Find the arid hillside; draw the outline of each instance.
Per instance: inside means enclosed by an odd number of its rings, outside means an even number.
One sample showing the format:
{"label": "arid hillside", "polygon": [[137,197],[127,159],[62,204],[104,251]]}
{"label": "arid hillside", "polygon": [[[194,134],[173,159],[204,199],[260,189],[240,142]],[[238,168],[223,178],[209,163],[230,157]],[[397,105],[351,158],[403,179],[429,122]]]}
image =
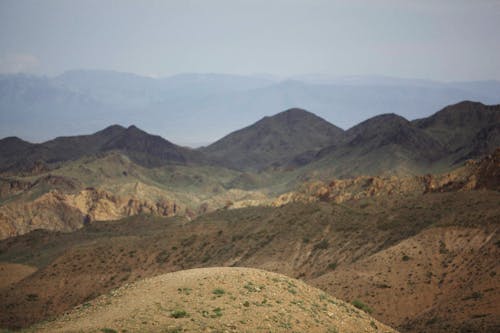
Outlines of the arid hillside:
{"label": "arid hillside", "polygon": [[[0,164],[6,167],[0,177],[0,329],[26,329],[67,330],[140,329],[184,329],[240,330],[243,320],[252,330],[269,329],[279,331],[349,331],[356,322],[369,332],[385,326],[344,304],[327,301],[337,297],[401,332],[500,332],[500,262],[500,149],[497,144],[499,107],[465,101],[446,108],[428,118],[412,122],[393,114],[376,116],[344,132],[304,110],[288,110],[230,135],[211,148],[191,151],[133,127],[114,126],[88,136],[58,138],[42,144],[30,144],[15,138],[0,140]],[[228,267],[256,268],[301,280],[326,294],[294,280],[304,293],[280,289],[285,284],[274,281],[272,273]],[[276,283],[254,294],[241,290],[242,274],[259,286],[270,279]],[[128,307],[141,292],[146,302],[141,310],[145,318],[131,316]],[[180,310],[164,305],[159,289],[178,302]],[[217,280],[224,281],[223,294],[209,294]],[[249,318],[236,319],[236,310],[249,310]],[[186,319],[167,316],[178,310],[186,311]],[[188,296],[202,293],[201,303],[195,305]],[[270,304],[284,311],[266,315]],[[200,280],[210,281],[210,290],[200,288]],[[191,288],[193,294],[175,293],[179,288]],[[238,158],[234,165],[228,162],[233,152]],[[305,138],[301,143],[301,133],[316,130]],[[255,157],[255,166],[246,164]],[[191,285],[181,287],[182,280]]]}
{"label": "arid hillside", "polygon": [[378,332],[389,333],[395,331],[373,319],[369,315],[349,304],[329,296],[321,291],[302,282],[279,274],[248,268],[215,267],[180,271],[157,276],[126,285],[92,301],[85,303],[55,320],[35,326],[32,330],[38,332],[99,332],[105,330],[119,332],[206,332],[344,332],[348,333],[367,332]]}
{"label": "arid hillside", "polygon": [[[475,190],[361,199],[338,204],[330,202],[292,203],[279,207],[252,207],[212,212],[190,221],[180,217],[165,218],[138,216],[115,222],[94,222],[72,233],[37,231],[0,242],[0,261],[21,264],[37,269],[34,273],[3,288],[0,292],[0,322],[3,327],[22,327],[64,313],[73,307],[122,285],[146,277],[195,267],[230,266],[255,267],[284,274],[324,288],[333,296],[348,302],[358,301],[370,308],[374,317],[404,332],[420,332],[422,327],[429,331],[472,329],[476,332],[490,332],[499,325],[499,308],[491,305],[497,303],[499,290],[497,281],[499,248],[500,192],[488,190]],[[456,295],[481,295],[464,300],[461,307],[449,308],[447,300],[462,300]]]}

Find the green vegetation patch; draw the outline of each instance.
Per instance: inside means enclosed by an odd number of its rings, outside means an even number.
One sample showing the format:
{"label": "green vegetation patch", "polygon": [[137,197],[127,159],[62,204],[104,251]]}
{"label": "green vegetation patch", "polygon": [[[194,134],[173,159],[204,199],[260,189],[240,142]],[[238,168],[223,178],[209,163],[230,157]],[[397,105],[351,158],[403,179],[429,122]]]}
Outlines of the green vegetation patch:
{"label": "green vegetation patch", "polygon": [[225,294],[225,291],[223,289],[219,288],[215,289],[211,292],[215,295],[219,297],[220,297]]}
{"label": "green vegetation patch", "polygon": [[356,299],[357,300],[352,301],[352,305],[361,310],[369,314],[370,314],[373,312],[372,308],[371,308],[367,305],[361,301]]}
{"label": "green vegetation patch", "polygon": [[110,328],[102,328],[101,331],[103,333],[119,333],[115,330]]}
{"label": "green vegetation patch", "polygon": [[184,310],[175,310],[171,311],[171,317],[176,318],[183,318],[188,316],[187,312]]}

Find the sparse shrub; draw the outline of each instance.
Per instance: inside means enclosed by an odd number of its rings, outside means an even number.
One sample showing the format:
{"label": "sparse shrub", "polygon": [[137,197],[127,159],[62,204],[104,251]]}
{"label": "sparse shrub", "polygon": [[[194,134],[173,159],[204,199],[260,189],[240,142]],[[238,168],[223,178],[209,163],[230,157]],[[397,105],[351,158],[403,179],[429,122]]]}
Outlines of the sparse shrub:
{"label": "sparse shrub", "polygon": [[407,255],[403,255],[402,260],[405,261],[409,261],[410,259],[411,258]]}
{"label": "sparse shrub", "polygon": [[462,298],[462,300],[466,301],[467,300],[478,300],[482,298],[483,296],[483,294],[479,292],[475,291],[477,292],[474,292],[470,295]]}
{"label": "sparse shrub", "polygon": [[171,317],[176,318],[182,318],[187,317],[187,312],[183,310],[173,310],[171,313]]}
{"label": "sparse shrub", "polygon": [[378,283],[374,285],[378,288],[384,289],[389,288],[391,288],[391,286],[385,283]]}
{"label": "sparse shrub", "polygon": [[247,301],[246,300],[243,304],[244,307],[249,307],[250,305],[251,304]]}
{"label": "sparse shrub", "polygon": [[212,292],[213,294],[218,296],[219,297],[225,294],[225,291],[223,289],[217,288],[218,289],[214,289]]}
{"label": "sparse shrub", "polygon": [[170,256],[170,255],[166,250],[162,250],[156,257],[156,262],[160,264],[162,264],[166,262]]}
{"label": "sparse shrub", "polygon": [[196,240],[197,236],[196,235],[192,235],[188,237],[181,240],[181,245],[184,247],[188,247],[194,244]]}
{"label": "sparse shrub", "polygon": [[441,239],[439,242],[439,253],[442,254],[448,254],[449,252],[447,248],[446,249],[446,245]]}
{"label": "sparse shrub", "polygon": [[337,267],[337,262],[333,262],[328,265],[328,269],[333,270],[335,270]]}
{"label": "sparse shrub", "polygon": [[37,301],[39,298],[40,297],[36,294],[28,294],[26,297],[27,300],[30,301]]}
{"label": "sparse shrub", "polygon": [[216,307],[218,308],[213,309],[214,314],[210,316],[213,318],[220,317],[223,315],[222,310],[220,307]]}
{"label": "sparse shrub", "polygon": [[117,333],[117,331],[113,329],[109,328],[105,328],[101,329],[101,332],[106,333]]}
{"label": "sparse shrub", "polygon": [[166,328],[168,329],[164,332],[169,333],[179,333],[183,332],[183,329],[180,327],[176,327],[174,328]]}
{"label": "sparse shrub", "polygon": [[357,300],[352,301],[352,305],[361,310],[369,314],[371,314],[373,311],[370,307],[361,301],[356,299]]}
{"label": "sparse shrub", "polygon": [[313,250],[323,250],[328,248],[329,246],[329,242],[326,240],[324,239],[314,245]]}
{"label": "sparse shrub", "polygon": [[177,289],[178,293],[187,295],[191,295],[190,294],[192,290],[191,288],[179,288]]}
{"label": "sparse shrub", "polygon": [[250,292],[260,292],[262,288],[253,284],[252,282],[248,282],[244,287],[246,289]]}

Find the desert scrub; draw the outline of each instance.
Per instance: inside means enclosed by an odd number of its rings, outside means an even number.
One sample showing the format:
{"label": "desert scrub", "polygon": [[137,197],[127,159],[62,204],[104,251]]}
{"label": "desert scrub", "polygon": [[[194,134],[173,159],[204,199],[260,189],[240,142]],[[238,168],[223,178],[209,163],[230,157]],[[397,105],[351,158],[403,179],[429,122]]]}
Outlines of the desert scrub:
{"label": "desert scrub", "polygon": [[215,295],[219,297],[220,297],[225,294],[225,291],[223,289],[219,288],[215,289],[211,292]]}
{"label": "desert scrub", "polygon": [[207,310],[202,311],[202,316],[206,318],[215,318],[220,317],[223,315],[222,310],[220,307],[218,307],[214,309],[213,308],[212,312],[206,311]]}
{"label": "desert scrub", "polygon": [[190,295],[192,290],[191,288],[179,288],[177,289],[178,293],[186,295]]}
{"label": "desert scrub", "polygon": [[188,314],[187,313],[185,310],[174,310],[172,311],[171,312],[171,317],[176,318],[182,318],[187,317]]}
{"label": "desert scrub", "polygon": [[370,307],[361,301],[356,299],[357,300],[352,301],[352,305],[361,310],[369,314],[371,314],[373,311]]}
{"label": "desert scrub", "polygon": [[113,329],[109,328],[105,328],[101,329],[101,332],[104,333],[117,333],[117,331]]}
{"label": "desert scrub", "polygon": [[156,257],[155,259],[158,264],[160,264],[164,263],[168,261],[170,255],[166,250],[162,250]]}
{"label": "desert scrub", "polygon": [[328,248],[329,246],[329,242],[326,240],[324,239],[314,245],[313,250],[323,250]]}
{"label": "desert scrub", "polygon": [[248,283],[244,285],[244,288],[250,292],[259,292],[265,287],[263,286],[257,286],[252,283],[253,282],[248,282]]}
{"label": "desert scrub", "polygon": [[337,262],[332,262],[328,265],[328,269],[333,270],[335,270],[337,267]]}

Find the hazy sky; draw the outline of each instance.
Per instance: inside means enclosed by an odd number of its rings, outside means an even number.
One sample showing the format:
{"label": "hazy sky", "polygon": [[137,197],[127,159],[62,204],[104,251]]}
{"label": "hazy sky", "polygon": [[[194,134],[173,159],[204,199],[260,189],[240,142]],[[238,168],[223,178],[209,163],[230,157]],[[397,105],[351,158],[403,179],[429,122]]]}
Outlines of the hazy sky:
{"label": "hazy sky", "polygon": [[452,80],[500,79],[500,1],[496,0],[368,1],[296,0],[198,0],[160,1],[146,0],[126,1],[84,0],[80,1],[22,0],[0,0],[0,73],[23,72],[54,75],[70,69],[106,69],[155,76],[165,76],[183,72],[207,72],[244,74],[267,73],[285,76],[308,73],[339,75],[379,74],[392,76]]}

